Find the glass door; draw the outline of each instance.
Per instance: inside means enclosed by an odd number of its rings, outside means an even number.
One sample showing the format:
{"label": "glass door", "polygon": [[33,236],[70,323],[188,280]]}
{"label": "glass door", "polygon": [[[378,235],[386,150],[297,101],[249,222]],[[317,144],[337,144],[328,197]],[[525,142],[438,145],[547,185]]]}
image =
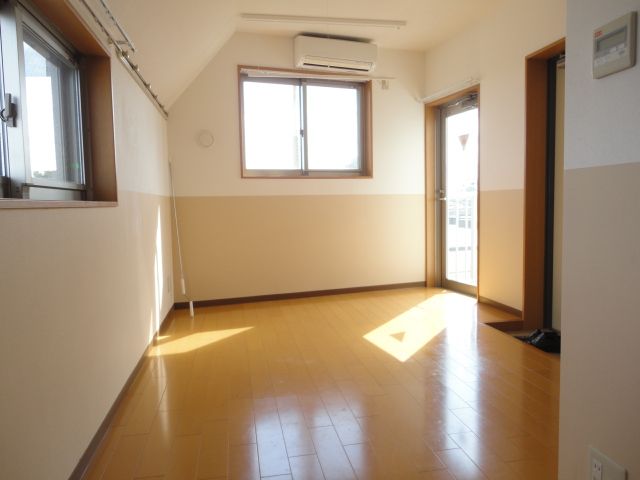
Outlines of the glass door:
{"label": "glass door", "polygon": [[468,95],[442,107],[440,123],[441,136],[439,162],[439,172],[438,197],[440,205],[440,271],[442,287],[473,295],[477,294],[478,234],[477,222],[478,188],[479,132],[478,103],[476,94]]}

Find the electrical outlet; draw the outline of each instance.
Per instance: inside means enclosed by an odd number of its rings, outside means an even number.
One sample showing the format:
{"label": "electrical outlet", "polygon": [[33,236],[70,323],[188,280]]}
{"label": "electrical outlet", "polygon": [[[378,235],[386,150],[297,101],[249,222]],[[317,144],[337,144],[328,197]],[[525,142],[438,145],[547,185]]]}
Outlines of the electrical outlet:
{"label": "electrical outlet", "polygon": [[599,451],[593,447],[590,447],[589,454],[589,464],[590,480],[626,480],[626,470]]}
{"label": "electrical outlet", "polygon": [[591,480],[603,480],[602,477],[602,462],[600,461],[596,458],[592,457],[591,460]]}

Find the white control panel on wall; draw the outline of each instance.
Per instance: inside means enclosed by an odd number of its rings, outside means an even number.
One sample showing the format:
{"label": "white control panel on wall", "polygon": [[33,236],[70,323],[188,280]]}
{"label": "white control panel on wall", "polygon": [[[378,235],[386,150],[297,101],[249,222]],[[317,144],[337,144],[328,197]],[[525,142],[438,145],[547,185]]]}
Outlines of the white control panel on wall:
{"label": "white control panel on wall", "polygon": [[593,77],[597,79],[620,71],[634,66],[636,62],[637,12],[631,12],[595,30],[593,38]]}

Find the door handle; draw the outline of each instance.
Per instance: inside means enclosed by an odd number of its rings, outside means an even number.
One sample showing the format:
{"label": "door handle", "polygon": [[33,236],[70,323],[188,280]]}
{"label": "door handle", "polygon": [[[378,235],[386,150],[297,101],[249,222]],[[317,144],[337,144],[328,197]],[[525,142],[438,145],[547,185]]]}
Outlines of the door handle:
{"label": "door handle", "polygon": [[445,201],[447,200],[446,193],[444,189],[441,189],[437,191],[439,196],[438,196],[437,200],[441,201]]}

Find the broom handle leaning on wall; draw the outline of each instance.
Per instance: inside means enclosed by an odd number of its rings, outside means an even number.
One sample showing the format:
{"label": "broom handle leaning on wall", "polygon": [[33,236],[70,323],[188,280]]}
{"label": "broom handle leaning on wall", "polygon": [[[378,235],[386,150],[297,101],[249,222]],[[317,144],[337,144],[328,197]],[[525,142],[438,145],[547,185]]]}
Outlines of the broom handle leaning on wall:
{"label": "broom handle leaning on wall", "polygon": [[173,177],[173,169],[171,159],[169,159],[169,176],[174,217],[178,250],[178,254],[180,273],[181,291],[183,296],[188,300],[189,304],[190,316],[194,318],[194,310],[193,301],[187,296],[187,292],[184,271],[182,252],[178,218],[176,202],[176,198]]}

